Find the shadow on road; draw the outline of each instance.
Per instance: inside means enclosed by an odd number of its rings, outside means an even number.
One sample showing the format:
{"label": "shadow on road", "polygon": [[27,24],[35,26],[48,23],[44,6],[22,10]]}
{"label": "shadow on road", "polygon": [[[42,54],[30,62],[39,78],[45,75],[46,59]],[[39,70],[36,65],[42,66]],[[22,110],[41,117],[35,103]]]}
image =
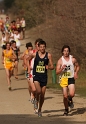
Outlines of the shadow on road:
{"label": "shadow on road", "polygon": [[72,118],[68,117],[60,117],[60,119],[57,115],[57,117],[49,117],[45,116],[40,118],[36,115],[32,115],[26,114],[28,115],[18,114],[19,115],[15,114],[9,115],[10,114],[6,115],[0,115],[0,124],[35,124],[33,123],[38,124],[86,124],[86,122],[77,122],[72,120]]}
{"label": "shadow on road", "polygon": [[53,97],[45,97],[45,100],[55,98]]}
{"label": "shadow on road", "polygon": [[60,111],[64,111],[64,109],[59,109],[61,110],[44,110],[43,113],[50,113],[55,112],[55,113]]}
{"label": "shadow on road", "polygon": [[11,89],[11,91],[21,90],[25,90],[29,88],[13,88],[15,89]]}
{"label": "shadow on road", "polygon": [[80,108],[72,109],[70,114],[68,115],[72,116],[75,115],[84,114],[86,112],[86,108],[82,107],[84,108]]}

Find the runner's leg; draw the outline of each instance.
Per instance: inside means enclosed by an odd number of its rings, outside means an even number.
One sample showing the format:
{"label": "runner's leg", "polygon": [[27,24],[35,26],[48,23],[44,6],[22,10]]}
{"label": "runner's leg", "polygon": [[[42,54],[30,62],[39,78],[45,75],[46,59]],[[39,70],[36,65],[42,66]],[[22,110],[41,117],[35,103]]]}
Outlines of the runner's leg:
{"label": "runner's leg", "polygon": [[37,111],[41,112],[42,106],[44,102],[44,98],[46,89],[46,86],[43,86],[42,88],[40,97],[39,102],[39,110]]}
{"label": "runner's leg", "polygon": [[18,61],[15,61],[15,65],[14,72],[15,78],[18,79]]}
{"label": "runner's leg", "polygon": [[65,108],[65,110],[64,115],[68,115],[68,87],[63,87],[63,100]]}
{"label": "runner's leg", "polygon": [[68,99],[68,103],[70,108],[73,108],[74,106],[72,98],[74,97],[75,93],[75,84],[72,84],[68,85],[69,92]]}
{"label": "runner's leg", "polygon": [[38,81],[34,81],[34,83],[36,90],[35,98],[34,105],[34,109],[37,109],[38,107],[39,97],[41,94],[41,90],[40,83]]}
{"label": "runner's leg", "polygon": [[10,72],[6,67],[5,72],[6,70],[6,75],[7,79],[8,87],[11,87],[10,74]]}

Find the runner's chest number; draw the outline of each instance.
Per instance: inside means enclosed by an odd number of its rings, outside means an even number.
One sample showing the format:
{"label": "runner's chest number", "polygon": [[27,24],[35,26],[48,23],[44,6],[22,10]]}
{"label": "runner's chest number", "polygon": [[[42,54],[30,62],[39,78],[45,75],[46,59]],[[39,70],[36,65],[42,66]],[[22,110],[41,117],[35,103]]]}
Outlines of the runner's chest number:
{"label": "runner's chest number", "polygon": [[36,68],[36,72],[41,73],[45,73],[45,66],[37,66]]}

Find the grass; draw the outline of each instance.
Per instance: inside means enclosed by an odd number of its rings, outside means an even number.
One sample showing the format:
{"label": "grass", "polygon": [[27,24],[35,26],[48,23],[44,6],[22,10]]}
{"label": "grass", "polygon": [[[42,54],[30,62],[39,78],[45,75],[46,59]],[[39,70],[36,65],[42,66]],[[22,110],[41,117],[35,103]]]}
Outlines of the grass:
{"label": "grass", "polygon": [[79,76],[77,80],[76,81],[76,93],[80,95],[81,96],[86,97],[86,71],[82,70],[81,70],[79,74]]}
{"label": "grass", "polygon": [[[80,70],[78,77],[78,79],[77,79],[75,84],[76,88],[76,94],[78,94],[83,97],[86,97],[86,71],[84,70]],[[50,88],[57,89],[61,90],[61,88],[58,82],[58,75],[57,78],[56,83],[53,83],[52,80],[52,71],[48,71],[48,83],[47,88]]]}

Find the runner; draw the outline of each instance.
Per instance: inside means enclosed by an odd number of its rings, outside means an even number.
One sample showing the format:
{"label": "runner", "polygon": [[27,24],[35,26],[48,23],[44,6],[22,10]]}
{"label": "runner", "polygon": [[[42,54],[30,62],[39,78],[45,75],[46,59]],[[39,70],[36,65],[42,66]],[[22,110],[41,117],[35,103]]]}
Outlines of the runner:
{"label": "runner", "polygon": [[[36,92],[35,86],[33,82],[33,68],[34,62],[34,58],[30,60],[31,71],[29,75],[26,76],[28,76],[27,80],[29,84],[29,85],[30,99],[31,103],[34,104],[35,94],[35,90]],[[39,40],[40,41],[43,39],[39,38],[35,41],[35,49],[31,52],[36,53],[37,52],[39,48],[38,47]],[[38,111],[39,110],[34,108],[34,113],[36,114]],[[26,62],[26,57],[25,60]],[[29,55],[29,52],[28,53]],[[27,73],[26,72],[26,74],[27,74]]]}
{"label": "runner", "polygon": [[21,32],[21,24],[19,16],[16,20],[16,26],[19,33]]}
{"label": "runner", "polygon": [[[35,96],[36,98],[34,102],[34,106],[36,110],[38,107],[38,117],[41,117],[42,115],[41,111],[43,103],[44,103],[44,97],[46,89],[47,81],[47,69],[51,69],[55,68],[53,66],[52,58],[51,54],[46,52],[45,50],[46,46],[46,42],[42,40],[41,40],[38,45],[39,47],[39,51],[36,53],[31,54],[33,55],[29,55],[29,61],[31,58],[31,56],[35,57],[34,60],[33,75],[34,75],[33,78],[36,90],[36,96]],[[30,75],[30,65],[28,64],[28,72]],[[28,63],[28,60],[27,62]]]}
{"label": "runner", "polygon": [[[63,96],[63,100],[65,108],[64,114],[62,114],[67,116],[69,111],[68,110],[68,102],[70,106],[71,107],[75,106],[73,105],[73,101],[72,98],[74,97],[75,93],[75,79],[79,78],[78,77],[79,65],[76,59],[71,55],[70,54],[70,47],[68,45],[64,45],[62,49],[62,52],[63,56],[58,60],[56,68],[56,74],[60,74],[60,85],[62,88]],[[68,92],[69,89],[69,94]],[[75,68],[77,69],[74,69]]]}
{"label": "runner", "polygon": [[[26,56],[28,55],[31,50],[32,53],[33,47],[31,42],[27,42],[29,43],[26,43],[26,48],[28,49],[25,50],[20,58],[22,61],[23,59],[23,64],[22,65],[24,69],[25,73],[25,77],[27,78],[28,77],[27,68],[25,57]],[[31,88],[28,82],[28,87],[28,88],[30,96],[31,96]],[[26,80],[28,81],[28,79]]]}
{"label": "runner", "polygon": [[16,46],[19,48],[21,44],[20,41],[21,39],[20,34],[17,29],[14,33],[14,39],[16,42]]}
{"label": "runner", "polygon": [[31,72],[28,76],[27,69],[26,56],[27,58],[28,54],[32,54],[34,52],[33,47],[31,42],[27,43],[26,45],[28,52],[25,53],[24,58],[24,62],[26,69],[26,76],[28,83],[29,88],[30,98],[31,103],[33,103],[34,99],[34,95],[33,92],[35,89],[35,87],[33,83],[33,77],[32,72],[33,64],[33,60],[31,60],[29,61],[31,70]]}
{"label": "runner", "polygon": [[7,78],[8,88],[10,91],[11,89],[11,79],[13,67],[14,67],[13,62],[16,58],[16,56],[13,51],[10,47],[10,43],[6,43],[6,50],[3,50],[2,53],[2,64],[4,64],[5,69]]}
{"label": "runner", "polygon": [[9,35],[9,41],[10,43],[13,39],[14,41],[14,29],[12,29],[10,34]]}
{"label": "runner", "polygon": [[24,18],[23,16],[20,22],[21,24],[21,30],[23,38],[24,40],[25,36],[25,31],[26,23]]}
{"label": "runner", "polygon": [[18,78],[18,66],[19,58],[18,58],[20,54],[20,50],[21,49],[17,48],[16,43],[13,39],[11,42],[11,45],[12,43],[11,47],[17,57],[14,62],[15,63],[14,72],[14,76],[17,80]]}
{"label": "runner", "polygon": [[3,34],[4,30],[4,23],[3,18],[0,18],[0,30]]}
{"label": "runner", "polygon": [[4,31],[9,32],[10,22],[9,16],[6,16],[5,25],[4,23],[5,29],[6,30]]}
{"label": "runner", "polygon": [[13,31],[17,30],[16,23],[16,21],[15,20],[11,21],[10,27],[11,25],[11,30],[15,30]]}
{"label": "runner", "polygon": [[7,37],[6,37],[5,33],[2,33],[1,44],[2,49],[6,49],[6,44],[8,41]]}

